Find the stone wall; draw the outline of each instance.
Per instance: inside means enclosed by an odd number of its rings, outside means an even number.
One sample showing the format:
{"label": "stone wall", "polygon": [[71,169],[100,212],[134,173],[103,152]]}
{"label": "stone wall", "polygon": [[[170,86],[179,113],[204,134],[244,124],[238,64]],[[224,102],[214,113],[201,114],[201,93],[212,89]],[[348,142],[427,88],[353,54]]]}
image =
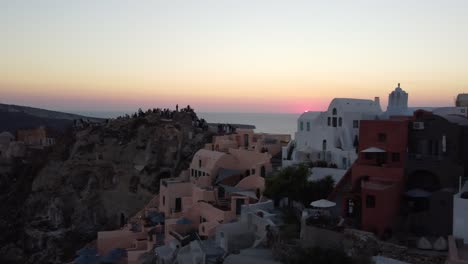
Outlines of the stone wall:
{"label": "stone wall", "polygon": [[436,254],[432,254],[428,251],[426,255],[424,251],[415,251],[406,247],[382,241],[377,238],[373,233],[352,229],[344,229],[344,248],[346,253],[352,256],[363,256],[361,255],[374,256],[379,255],[397,260],[414,264],[444,264],[447,257],[444,255]]}

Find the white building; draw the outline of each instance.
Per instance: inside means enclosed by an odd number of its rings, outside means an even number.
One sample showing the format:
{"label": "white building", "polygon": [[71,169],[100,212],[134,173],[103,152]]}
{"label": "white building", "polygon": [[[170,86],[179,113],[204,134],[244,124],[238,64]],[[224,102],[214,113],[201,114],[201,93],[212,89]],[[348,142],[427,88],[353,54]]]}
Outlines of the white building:
{"label": "white building", "polygon": [[274,209],[273,201],[269,200],[264,202],[260,202],[255,204],[243,205],[240,220],[236,222],[224,224],[220,225],[216,230],[216,243],[228,253],[236,252],[237,251],[248,248],[263,248],[268,242],[268,236],[270,231],[273,233],[282,224],[281,217],[275,213],[272,213]]}
{"label": "white building", "polygon": [[457,96],[457,106],[433,108],[434,107],[408,107],[408,93],[403,90],[398,82],[398,86],[388,95],[388,106],[386,112],[382,112],[378,96],[373,100],[359,99],[337,98],[333,99],[326,112],[306,112],[301,115],[297,122],[297,131],[295,134],[295,140],[290,142],[288,146],[283,148],[282,157],[283,167],[294,164],[312,161],[325,161],[328,165],[333,164],[340,169],[348,169],[357,158],[356,151],[356,147],[359,141],[359,125],[361,120],[387,119],[392,116],[412,116],[415,110],[422,109],[427,110],[439,115],[460,115],[468,118],[468,107],[462,104],[468,100],[464,94]]}
{"label": "white building", "polygon": [[378,96],[374,100],[339,98],[333,99],[329,106],[327,111],[319,113],[306,112],[299,117],[298,122],[298,128],[295,134],[295,142],[291,144],[283,149],[283,165],[288,165],[296,163],[311,161],[325,161],[330,164],[336,164],[338,168],[345,169],[349,168],[356,158],[356,153],[355,148],[358,142],[359,124],[361,120],[375,119],[380,117],[382,113]]}
{"label": "white building", "polygon": [[468,244],[468,182],[466,182],[463,188],[461,188],[460,192],[454,195],[453,212],[453,236],[458,239],[464,239],[464,244]]}
{"label": "white building", "polygon": [[390,93],[388,99],[387,114],[386,112],[387,116],[398,115],[406,115],[408,111],[408,93],[403,90],[400,86],[399,82],[398,85],[395,89],[395,90]]}
{"label": "white building", "polygon": [[455,101],[456,106],[461,107],[468,107],[468,94],[464,93],[462,94],[458,94],[457,98],[456,99],[456,103]]}

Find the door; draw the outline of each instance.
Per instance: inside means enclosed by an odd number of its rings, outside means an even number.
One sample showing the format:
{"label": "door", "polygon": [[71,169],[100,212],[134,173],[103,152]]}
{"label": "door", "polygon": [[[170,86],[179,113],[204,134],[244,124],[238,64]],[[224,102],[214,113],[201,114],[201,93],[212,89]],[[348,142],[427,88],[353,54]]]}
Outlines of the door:
{"label": "door", "polygon": [[180,212],[182,207],[181,198],[176,198],[175,203],[175,212]]}
{"label": "door", "polygon": [[236,202],[236,215],[240,215],[241,213],[241,208],[244,203],[245,205],[245,200],[243,199],[237,199]]}
{"label": "door", "polygon": [[247,148],[248,148],[249,144],[249,135],[248,134],[244,134],[244,147]]}

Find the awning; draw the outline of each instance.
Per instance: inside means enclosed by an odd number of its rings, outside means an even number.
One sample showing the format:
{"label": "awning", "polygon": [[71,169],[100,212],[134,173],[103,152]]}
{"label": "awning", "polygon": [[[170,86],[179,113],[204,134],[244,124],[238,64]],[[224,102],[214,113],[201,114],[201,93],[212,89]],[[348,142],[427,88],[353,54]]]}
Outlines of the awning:
{"label": "awning", "polygon": [[218,185],[221,187],[226,191],[224,192],[232,193],[236,192],[243,191],[242,189],[236,187],[220,184]]}
{"label": "awning", "polygon": [[382,153],[386,152],[385,150],[375,147],[371,147],[369,148],[368,148],[364,150],[360,151],[363,153]]}
{"label": "awning", "polygon": [[194,222],[189,219],[185,217],[183,217],[179,219],[176,222],[176,224],[183,225],[187,225],[194,224],[192,223]]}
{"label": "awning", "polygon": [[325,199],[321,199],[321,200],[314,201],[310,203],[311,206],[319,208],[326,208],[333,207],[337,204],[335,203]]}
{"label": "awning", "polygon": [[422,189],[416,188],[417,189],[412,189],[406,192],[405,195],[409,197],[418,198],[426,198],[431,196],[433,194],[430,192],[426,191]]}

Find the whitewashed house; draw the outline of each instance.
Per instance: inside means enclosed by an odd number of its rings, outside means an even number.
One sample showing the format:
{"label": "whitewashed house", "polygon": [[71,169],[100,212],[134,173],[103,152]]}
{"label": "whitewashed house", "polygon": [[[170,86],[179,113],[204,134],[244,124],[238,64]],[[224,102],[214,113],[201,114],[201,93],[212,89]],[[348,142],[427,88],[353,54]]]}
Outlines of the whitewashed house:
{"label": "whitewashed house", "polygon": [[453,237],[464,240],[464,244],[468,244],[468,182],[466,182],[464,186],[458,193],[454,195],[453,214]]}
{"label": "whitewashed house", "polygon": [[283,149],[283,157],[284,165],[288,165],[288,159],[290,164],[311,161],[325,161],[330,164],[331,163],[336,164],[338,168],[347,169],[353,163],[356,158],[356,153],[355,148],[358,142],[359,126],[360,121],[379,118],[382,114],[379,100],[376,96],[375,100],[340,98],[333,99],[326,111],[318,114],[314,113],[306,112],[299,117],[298,122],[298,128],[295,134],[295,142],[291,144]]}
{"label": "whitewashed house", "polygon": [[[412,109],[408,109],[408,93],[403,90],[399,85],[388,95],[388,102],[387,111],[383,112],[381,109],[379,96],[373,100],[363,99],[337,98],[333,99],[326,112],[305,112],[299,118],[297,124],[297,131],[295,134],[295,140],[290,142],[288,146],[283,148],[282,157],[284,167],[294,164],[312,161],[324,161],[328,164],[335,164],[338,169],[348,169],[357,158],[356,152],[356,148],[359,142],[359,126],[361,120],[365,120],[386,119],[391,116],[407,116],[412,115],[415,110],[420,108]],[[439,110],[443,112],[458,112],[463,113],[466,109],[450,107]]]}

